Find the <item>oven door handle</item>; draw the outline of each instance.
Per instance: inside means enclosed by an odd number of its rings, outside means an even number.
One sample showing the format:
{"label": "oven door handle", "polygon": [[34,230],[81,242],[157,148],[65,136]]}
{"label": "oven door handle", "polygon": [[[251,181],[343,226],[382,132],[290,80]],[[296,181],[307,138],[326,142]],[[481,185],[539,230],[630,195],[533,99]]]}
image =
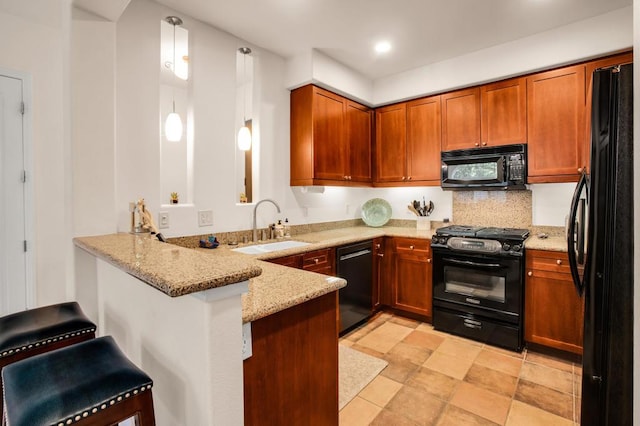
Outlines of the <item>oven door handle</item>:
{"label": "oven door handle", "polygon": [[443,258],[443,261],[446,262],[460,265],[476,267],[491,269],[498,269],[502,268],[502,264],[492,263],[481,263],[470,261],[456,259],[450,258]]}

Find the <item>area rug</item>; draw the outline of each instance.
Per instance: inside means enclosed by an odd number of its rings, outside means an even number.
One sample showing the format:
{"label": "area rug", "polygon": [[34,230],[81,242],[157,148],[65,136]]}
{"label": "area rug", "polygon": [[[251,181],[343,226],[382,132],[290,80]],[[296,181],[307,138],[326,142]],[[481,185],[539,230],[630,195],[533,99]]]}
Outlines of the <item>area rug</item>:
{"label": "area rug", "polygon": [[341,409],[349,402],[368,384],[389,364],[385,361],[368,355],[343,345],[339,345],[339,409]]}

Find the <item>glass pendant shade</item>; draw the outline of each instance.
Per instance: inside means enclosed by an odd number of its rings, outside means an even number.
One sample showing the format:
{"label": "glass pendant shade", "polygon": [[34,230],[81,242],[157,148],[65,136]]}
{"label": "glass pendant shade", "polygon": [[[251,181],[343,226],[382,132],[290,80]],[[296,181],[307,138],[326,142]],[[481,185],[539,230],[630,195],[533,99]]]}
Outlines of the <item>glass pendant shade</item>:
{"label": "glass pendant shade", "polygon": [[165,123],[165,135],[167,140],[173,142],[177,142],[181,140],[183,128],[182,123],[180,116],[175,112],[171,112],[167,117]]}
{"label": "glass pendant shade", "polygon": [[247,126],[244,126],[239,129],[237,140],[238,148],[243,151],[248,151],[251,147],[251,132]]}

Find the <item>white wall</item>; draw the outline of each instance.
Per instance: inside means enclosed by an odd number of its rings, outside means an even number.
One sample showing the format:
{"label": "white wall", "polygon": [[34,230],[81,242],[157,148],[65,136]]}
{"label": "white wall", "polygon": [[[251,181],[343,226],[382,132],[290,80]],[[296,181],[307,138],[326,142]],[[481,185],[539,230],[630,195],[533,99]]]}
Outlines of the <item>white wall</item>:
{"label": "white wall", "polygon": [[377,105],[391,103],[404,99],[445,91],[465,86],[470,86],[569,63],[583,60],[630,48],[633,43],[632,37],[633,31],[632,6],[615,11],[538,34],[402,73],[374,81],[373,97],[372,104]]}
{"label": "white wall", "polygon": [[287,63],[287,73],[286,86],[291,89],[311,82],[372,106],[378,106],[467,86],[474,85],[587,59],[626,49],[632,46],[633,10],[631,6],[541,33],[408,71],[371,81],[318,51],[314,51],[290,59]]}
{"label": "white wall", "polygon": [[115,210],[115,145],[115,42],[116,30],[114,23],[74,8],[72,25],[71,56],[72,104],[73,129],[72,127],[73,187],[74,235],[81,236],[112,233],[116,231]]}
{"label": "white wall", "polygon": [[25,72],[32,77],[32,99],[28,100],[27,108],[32,108],[33,127],[32,132],[35,202],[35,240],[32,245],[35,251],[36,304],[41,305],[65,300],[71,288],[70,272],[72,263],[71,224],[71,171],[68,114],[69,97],[68,88],[68,31],[70,8],[68,0],[35,0],[27,2],[15,2],[4,0],[0,2],[0,37],[3,41],[0,45],[0,67]]}

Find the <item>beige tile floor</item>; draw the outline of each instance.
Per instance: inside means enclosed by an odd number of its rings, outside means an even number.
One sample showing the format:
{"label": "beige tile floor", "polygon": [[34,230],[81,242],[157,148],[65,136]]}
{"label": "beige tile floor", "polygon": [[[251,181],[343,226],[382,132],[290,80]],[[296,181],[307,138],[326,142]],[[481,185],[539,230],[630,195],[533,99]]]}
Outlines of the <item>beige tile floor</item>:
{"label": "beige tile floor", "polygon": [[341,338],[341,343],[387,361],[389,365],[347,405],[340,412],[340,426],[392,425],[397,426],[434,425],[445,426],[484,425],[529,426],[579,426],[581,364],[526,349],[520,354],[436,331],[431,325],[383,312],[364,325]]}

